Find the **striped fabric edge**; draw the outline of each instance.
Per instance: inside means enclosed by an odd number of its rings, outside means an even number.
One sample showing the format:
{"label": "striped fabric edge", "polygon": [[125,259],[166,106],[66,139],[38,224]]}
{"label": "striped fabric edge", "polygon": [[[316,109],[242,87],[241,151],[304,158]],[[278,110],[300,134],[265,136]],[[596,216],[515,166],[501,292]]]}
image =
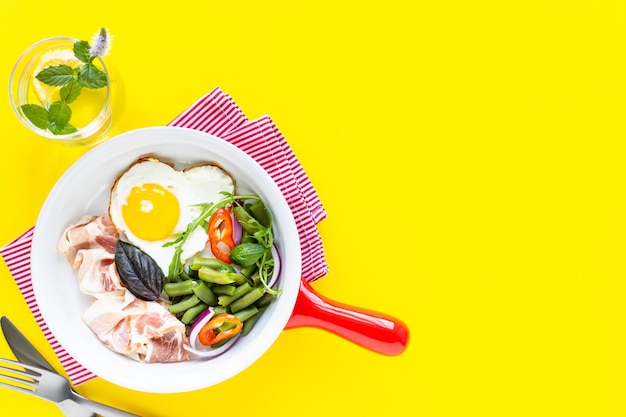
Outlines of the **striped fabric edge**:
{"label": "striped fabric edge", "polygon": [[289,165],[295,180],[300,188],[301,193],[316,224],[328,216],[322,204],[318,194],[308,176],[304,170],[300,162],[273,120],[267,116],[271,125],[277,145],[281,147],[284,157]]}
{"label": "striped fabric edge", "polygon": [[27,304],[36,322],[42,331],[62,365],[73,385],[77,386],[98,377],[85,368],[70,356],[56,339],[48,327],[40,311],[35,298],[32,283],[30,269],[30,256],[34,231],[34,225],[21,235],[8,244],[0,249],[0,254],[4,260]]}
{"label": "striped fabric edge", "polygon": [[283,153],[282,146],[277,146],[278,139],[275,134],[276,130],[273,122],[269,116],[265,116],[250,122],[228,133],[224,138],[241,149],[258,162],[276,183],[284,196],[294,216],[298,230],[302,251],[302,277],[309,282],[320,278],[328,273],[328,265],[325,258],[321,237],[317,229],[315,220],[312,216],[295,179],[295,175]]}
{"label": "striped fabric edge", "polygon": [[[215,87],[212,91],[199,99],[186,110],[174,119],[168,126],[187,127],[220,137],[248,122],[247,118],[229,94],[223,92],[220,87]],[[303,197],[316,223],[326,218],[326,212],[312,183],[305,172],[295,154],[274,122],[271,123],[274,130],[275,144],[280,147],[294,174],[294,178],[300,189]]]}
{"label": "striped fabric edge", "polygon": [[198,100],[168,124],[168,126],[172,126],[190,128],[214,135],[218,137],[244,124],[248,119],[230,96],[222,91],[218,86],[210,92]]}

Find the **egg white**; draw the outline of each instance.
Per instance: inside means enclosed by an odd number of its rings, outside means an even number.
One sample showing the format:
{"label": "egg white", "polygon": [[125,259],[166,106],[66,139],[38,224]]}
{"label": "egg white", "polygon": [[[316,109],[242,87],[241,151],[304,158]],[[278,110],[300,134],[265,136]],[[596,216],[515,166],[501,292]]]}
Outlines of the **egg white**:
{"label": "egg white", "polygon": [[[109,215],[112,221],[126,240],[141,249],[153,258],[166,275],[174,255],[175,246],[162,247],[165,243],[175,240],[200,213],[202,209],[193,205],[204,203],[216,203],[225,197],[222,192],[233,193],[235,188],[233,178],[222,169],[214,165],[200,165],[181,171],[177,170],[171,165],[154,158],[145,158],[137,161],[117,179],[111,190],[109,209]],[[133,234],[125,222],[122,213],[122,206],[126,204],[127,199],[133,188],[148,183],[157,184],[171,192],[177,198],[180,208],[180,215],[177,223],[171,235],[163,239],[152,241],[142,239]],[[207,244],[208,235],[202,227],[196,229],[188,236],[184,245],[181,258],[185,261],[204,249]]]}

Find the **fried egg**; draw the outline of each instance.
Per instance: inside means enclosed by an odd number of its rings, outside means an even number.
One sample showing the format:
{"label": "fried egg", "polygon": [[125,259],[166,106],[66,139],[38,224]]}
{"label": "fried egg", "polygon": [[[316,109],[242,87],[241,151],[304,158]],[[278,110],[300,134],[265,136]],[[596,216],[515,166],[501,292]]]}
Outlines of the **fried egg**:
{"label": "fried egg", "polygon": [[[144,158],[134,162],[115,182],[110,193],[109,215],[112,221],[126,240],[138,247],[152,257],[167,277],[169,266],[174,256],[175,246],[162,246],[176,239],[186,230],[188,225],[201,213],[202,208],[194,205],[205,203],[215,203],[226,197],[221,192],[234,193],[234,181],[227,172],[215,165],[200,165],[181,171],[175,169],[171,164],[165,163],[155,158]],[[183,261],[193,256],[205,248],[208,237],[205,229],[199,226],[188,237],[183,247],[182,256]]]}

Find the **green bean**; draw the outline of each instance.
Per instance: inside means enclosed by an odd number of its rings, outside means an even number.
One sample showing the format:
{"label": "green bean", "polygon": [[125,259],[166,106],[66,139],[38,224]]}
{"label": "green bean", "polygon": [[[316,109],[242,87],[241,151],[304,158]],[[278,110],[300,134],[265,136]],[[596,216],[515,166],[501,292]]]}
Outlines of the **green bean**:
{"label": "green bean", "polygon": [[194,257],[190,266],[190,270],[198,271],[203,265],[219,272],[230,272],[234,274],[235,270],[232,265],[214,258],[202,257]]}
{"label": "green bean", "polygon": [[247,282],[247,281],[246,277],[245,277],[239,273],[235,273],[234,276],[235,281],[234,282],[235,285],[240,285]]}
{"label": "green bean", "polygon": [[258,200],[253,203],[245,206],[248,211],[255,219],[259,221],[259,223],[265,227],[269,227],[271,223],[271,218],[269,212],[266,208],[264,204],[261,200]]}
{"label": "green bean", "polygon": [[230,310],[233,314],[251,305],[262,297],[265,292],[264,288],[258,287],[254,287],[251,291],[247,293],[242,297],[235,301],[230,304]]}
{"label": "green bean", "polygon": [[251,291],[253,287],[252,287],[247,283],[245,283],[235,288],[234,294],[230,296],[226,295],[218,296],[218,301],[220,305],[226,307],[246,294]]}
{"label": "green bean", "polygon": [[214,315],[217,315],[227,313],[227,311],[225,307],[219,305],[217,306],[212,307],[213,309]]}
{"label": "green bean", "polygon": [[259,308],[265,307],[269,305],[276,297],[276,295],[274,294],[268,293],[266,292],[260,299],[256,301],[255,306]]}
{"label": "green bean", "polygon": [[186,281],[174,282],[169,282],[164,284],[163,288],[166,294],[170,297],[174,297],[184,295],[188,295],[192,293],[194,284],[196,284],[196,281],[190,280],[184,280]]}
{"label": "green bean", "polygon": [[258,267],[255,262],[254,264],[253,264],[249,266],[243,267],[240,269],[240,273],[246,277],[247,278],[251,278],[253,274],[257,271]]}
{"label": "green bean", "polygon": [[201,301],[210,306],[217,305],[218,300],[215,294],[212,290],[207,284],[202,281],[196,282],[195,280],[196,284],[192,289],[193,293],[199,297]]}
{"label": "green bean", "polygon": [[245,230],[242,230],[241,242],[239,243],[256,243],[257,241],[255,237],[251,234]]}
{"label": "green bean", "polygon": [[244,321],[241,333],[244,337],[245,336],[250,332],[259,319],[265,311],[266,307],[258,309],[258,313],[254,315],[245,321]]}
{"label": "green bean", "polygon": [[257,273],[254,274],[251,279],[253,281],[253,285],[256,286],[261,282],[260,276],[257,270]]}
{"label": "green bean", "polygon": [[235,284],[239,285],[246,282],[246,278],[242,275],[237,273],[225,272],[220,272],[206,266],[202,266],[198,271],[199,278],[206,282],[222,285],[235,283]]}
{"label": "green bean", "polygon": [[196,305],[186,310],[181,318],[181,322],[188,324],[192,323],[196,318],[199,315],[204,311],[205,311],[208,306],[208,305],[202,302],[201,302]]}
{"label": "green bean", "polygon": [[220,333],[222,333],[234,328],[235,326],[236,328],[237,323],[232,321],[228,321],[230,322],[225,322],[223,323],[215,329]]}
{"label": "green bean", "polygon": [[246,211],[246,209],[240,206],[236,206],[233,208],[233,212],[241,225],[243,229],[251,235],[253,235],[260,230],[258,221]]}
{"label": "green bean", "polygon": [[175,304],[170,305],[169,309],[172,314],[176,314],[181,313],[198,304],[201,300],[194,294],[192,294]]}
{"label": "green bean", "polygon": [[247,308],[241,310],[234,314],[241,322],[244,322],[248,320],[259,312],[259,310],[253,305],[252,305]]}
{"label": "green bean", "polygon": [[217,295],[226,295],[231,296],[235,293],[236,286],[232,285],[215,285],[212,287],[212,291]]}
{"label": "green bean", "polygon": [[[190,280],[194,278],[194,277],[187,272],[183,270],[184,271],[181,271],[180,275],[179,275],[182,280]],[[197,275],[196,276],[197,278]]]}

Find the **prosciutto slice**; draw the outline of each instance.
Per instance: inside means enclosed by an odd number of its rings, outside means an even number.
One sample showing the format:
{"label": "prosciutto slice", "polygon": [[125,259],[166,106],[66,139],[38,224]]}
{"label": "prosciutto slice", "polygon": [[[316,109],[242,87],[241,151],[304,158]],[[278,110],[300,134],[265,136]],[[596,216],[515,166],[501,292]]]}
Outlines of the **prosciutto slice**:
{"label": "prosciutto slice", "polygon": [[169,312],[167,308],[157,302],[141,300],[133,296],[130,292],[126,291],[124,297],[109,297],[97,299],[83,315],[82,318],[92,330],[109,349],[135,360],[142,362],[176,362],[190,359],[184,347],[188,342],[185,333],[185,325]]}
{"label": "prosciutto slice", "polygon": [[97,298],[108,296],[120,296],[124,294],[125,288],[120,279],[114,264],[114,258],[115,244],[119,237],[118,231],[109,219],[102,216],[84,216],[75,224],[66,229],[58,243],[57,249],[65,255],[69,263],[78,273],[78,280],[80,291]]}
{"label": "prosciutto slice", "polygon": [[188,360],[189,356],[184,346],[188,344],[185,325],[181,322],[164,306],[158,302],[149,302],[137,298],[125,288],[117,272],[114,260],[115,246],[119,236],[118,230],[106,216],[84,216],[75,224],[67,228],[58,243],[58,250],[64,254],[72,268],[77,270],[80,291],[94,297],[96,301],[82,314],[82,319],[105,345],[111,350],[138,361],[145,362],[175,362]]}

